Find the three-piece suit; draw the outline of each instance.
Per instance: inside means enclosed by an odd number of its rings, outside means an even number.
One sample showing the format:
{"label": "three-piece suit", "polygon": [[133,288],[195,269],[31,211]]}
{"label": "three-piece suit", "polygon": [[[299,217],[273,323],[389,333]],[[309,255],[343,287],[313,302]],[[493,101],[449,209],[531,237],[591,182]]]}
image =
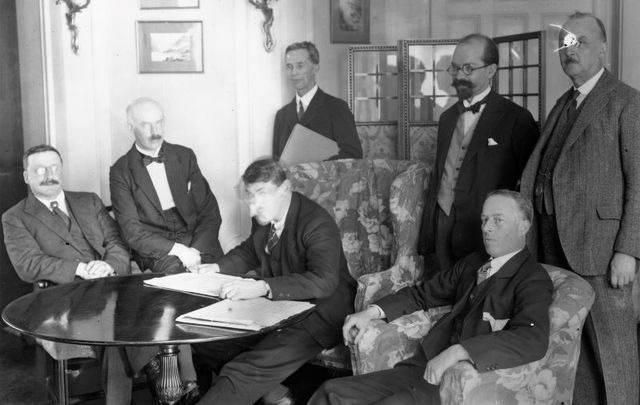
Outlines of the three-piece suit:
{"label": "three-piece suit", "polygon": [[340,233],[334,220],[323,208],[299,193],[293,192],[281,236],[270,254],[265,252],[270,225],[260,225],[254,220],[250,237],[217,261],[222,274],[245,275],[265,280],[270,288],[273,300],[307,300],[316,305],[312,313],[298,323],[256,337],[231,341],[194,345],[198,361],[208,365],[216,372],[220,371],[218,379],[203,399],[212,403],[252,404],[300,367],[324,349],[334,346],[340,341],[342,324],[346,315],[352,313],[355,294],[355,281],[349,274],[341,243]]}

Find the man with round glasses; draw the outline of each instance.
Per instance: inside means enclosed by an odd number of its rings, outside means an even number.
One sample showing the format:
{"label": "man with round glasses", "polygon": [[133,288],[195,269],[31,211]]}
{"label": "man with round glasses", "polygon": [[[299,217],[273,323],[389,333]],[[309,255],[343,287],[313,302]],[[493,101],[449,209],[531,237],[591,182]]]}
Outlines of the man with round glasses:
{"label": "man with round glasses", "polygon": [[479,220],[483,202],[489,192],[498,189],[516,190],[521,173],[538,138],[538,127],[531,114],[525,109],[497,94],[490,87],[496,71],[499,58],[497,45],[487,36],[477,33],[465,36],[458,43],[447,71],[451,76],[459,101],[441,115],[439,122],[435,165],[426,195],[426,205],[423,215],[419,245],[420,253],[435,260],[436,271],[447,270],[456,262],[470,253],[482,249],[482,239]]}

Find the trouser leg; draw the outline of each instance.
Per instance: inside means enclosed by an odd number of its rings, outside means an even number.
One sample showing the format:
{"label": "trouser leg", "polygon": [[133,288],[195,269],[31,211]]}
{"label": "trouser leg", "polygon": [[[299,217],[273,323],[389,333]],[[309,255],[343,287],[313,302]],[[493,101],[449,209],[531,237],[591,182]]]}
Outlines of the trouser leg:
{"label": "trouser leg", "polygon": [[452,250],[451,238],[455,216],[455,209],[452,207],[448,216],[438,205],[436,215],[436,226],[435,249],[435,253],[438,264],[438,271],[446,271],[452,268],[456,261],[455,257]]}
{"label": "trouser leg", "polygon": [[124,347],[113,347],[109,346],[101,349],[102,379],[102,385],[105,393],[106,405],[117,405],[130,404],[132,393],[132,377],[129,372],[126,358],[127,356]]}

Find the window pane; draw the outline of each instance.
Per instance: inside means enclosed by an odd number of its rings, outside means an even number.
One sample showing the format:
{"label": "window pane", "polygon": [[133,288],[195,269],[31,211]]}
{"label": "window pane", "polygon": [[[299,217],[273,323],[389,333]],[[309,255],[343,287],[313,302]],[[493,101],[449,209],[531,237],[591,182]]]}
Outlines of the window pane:
{"label": "window pane", "polygon": [[433,54],[432,46],[428,45],[409,45],[409,69],[412,70],[418,69],[422,70],[427,69],[431,69],[432,66]]}
{"label": "window pane", "polygon": [[531,97],[527,97],[527,108],[531,113],[533,116],[534,120],[538,121],[540,117],[539,116],[539,97],[535,96],[529,96]]}
{"label": "window pane", "polygon": [[499,66],[504,67],[509,66],[509,47],[508,49],[509,44],[507,43],[500,43],[499,45],[498,43],[499,53]]}
{"label": "window pane", "polygon": [[498,71],[498,93],[503,95],[508,94],[509,94],[509,70],[507,69],[502,69]]}
{"label": "window pane", "polygon": [[410,117],[410,122],[423,121],[433,121],[433,115],[434,103],[433,98],[429,97],[423,97],[421,98],[411,98],[409,107]]}
{"label": "window pane", "polygon": [[524,89],[523,81],[524,79],[524,69],[520,68],[517,68],[512,70],[512,75],[513,85],[512,92],[515,93],[523,93]]}
{"label": "window pane", "polygon": [[511,100],[515,103],[521,106],[523,105],[523,100],[524,100],[522,96],[514,96]]}
{"label": "window pane", "polygon": [[[375,97],[379,95],[379,91],[378,87],[376,83],[376,76],[370,76],[356,76],[354,79],[354,89],[355,97]],[[378,92],[375,91],[378,90]]]}
{"label": "window pane", "polygon": [[397,72],[397,60],[395,52],[385,51],[374,51],[368,52],[354,52],[353,57],[354,69],[354,73],[371,73],[380,72],[384,73],[389,72]]}
{"label": "window pane", "polygon": [[433,47],[434,63],[437,70],[445,71],[449,67],[451,63],[451,59],[455,48],[455,44],[441,44],[439,45],[434,45]]}
{"label": "window pane", "polygon": [[435,104],[433,110],[433,120],[438,121],[442,113],[447,109],[453,105],[458,101],[458,97],[452,96],[450,97],[435,97]]}
{"label": "window pane", "polygon": [[537,39],[533,39],[527,41],[528,64],[538,64],[539,62],[539,40]]}
{"label": "window pane", "polygon": [[539,80],[538,76],[539,68],[535,67],[536,68],[528,68],[527,71],[527,92],[530,93],[540,93],[539,84],[538,80]]}
{"label": "window pane", "polygon": [[512,42],[509,50],[511,59],[511,66],[522,66],[524,63],[524,56],[523,52],[524,50],[524,46],[522,41]]}
{"label": "window pane", "polygon": [[432,76],[431,72],[426,73],[424,72],[413,72],[409,74],[409,96],[415,96],[430,95],[432,92],[432,80],[427,81],[427,77],[431,78]]}
{"label": "window pane", "polygon": [[398,102],[397,98],[392,98],[388,99],[384,99],[380,100],[380,121],[398,121],[398,112],[397,110]]}

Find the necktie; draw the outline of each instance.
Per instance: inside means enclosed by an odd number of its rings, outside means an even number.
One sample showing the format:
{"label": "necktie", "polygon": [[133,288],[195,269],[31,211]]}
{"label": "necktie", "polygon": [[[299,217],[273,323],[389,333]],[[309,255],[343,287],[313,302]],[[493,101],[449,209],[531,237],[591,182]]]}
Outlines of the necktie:
{"label": "necktie", "polygon": [[69,216],[67,215],[60,209],[57,201],[52,201],[51,203],[50,201],[50,206],[54,214],[56,214],[63,222],[66,226],[69,231],[71,223]]}
{"label": "necktie", "polygon": [[301,99],[299,102],[299,106],[297,114],[298,117],[298,121],[302,121],[301,120],[305,112]]}
{"label": "necktie", "polygon": [[567,115],[566,119],[568,124],[571,125],[575,119],[575,118],[577,114],[577,99],[578,97],[581,93],[576,89],[574,89],[572,93],[568,102],[567,111]]}
{"label": "necktie", "polygon": [[486,263],[478,269],[477,274],[477,282],[478,286],[480,284],[487,279],[488,273],[491,268],[491,262],[489,261]]}
{"label": "necktie", "polygon": [[267,249],[269,253],[271,253],[276,245],[277,245],[279,239],[276,228],[272,223],[270,230],[267,241]]}
{"label": "necktie", "polygon": [[164,163],[166,159],[163,153],[159,153],[157,157],[153,157],[146,155],[142,154],[142,161],[145,166],[147,166],[153,162],[162,163]]}
{"label": "necktie", "polygon": [[469,107],[465,107],[463,102],[461,99],[458,104],[458,109],[460,113],[461,114],[468,111],[472,112],[474,114],[478,113],[480,111],[480,107],[484,104],[486,104],[488,100],[488,96],[475,103],[470,105]]}

